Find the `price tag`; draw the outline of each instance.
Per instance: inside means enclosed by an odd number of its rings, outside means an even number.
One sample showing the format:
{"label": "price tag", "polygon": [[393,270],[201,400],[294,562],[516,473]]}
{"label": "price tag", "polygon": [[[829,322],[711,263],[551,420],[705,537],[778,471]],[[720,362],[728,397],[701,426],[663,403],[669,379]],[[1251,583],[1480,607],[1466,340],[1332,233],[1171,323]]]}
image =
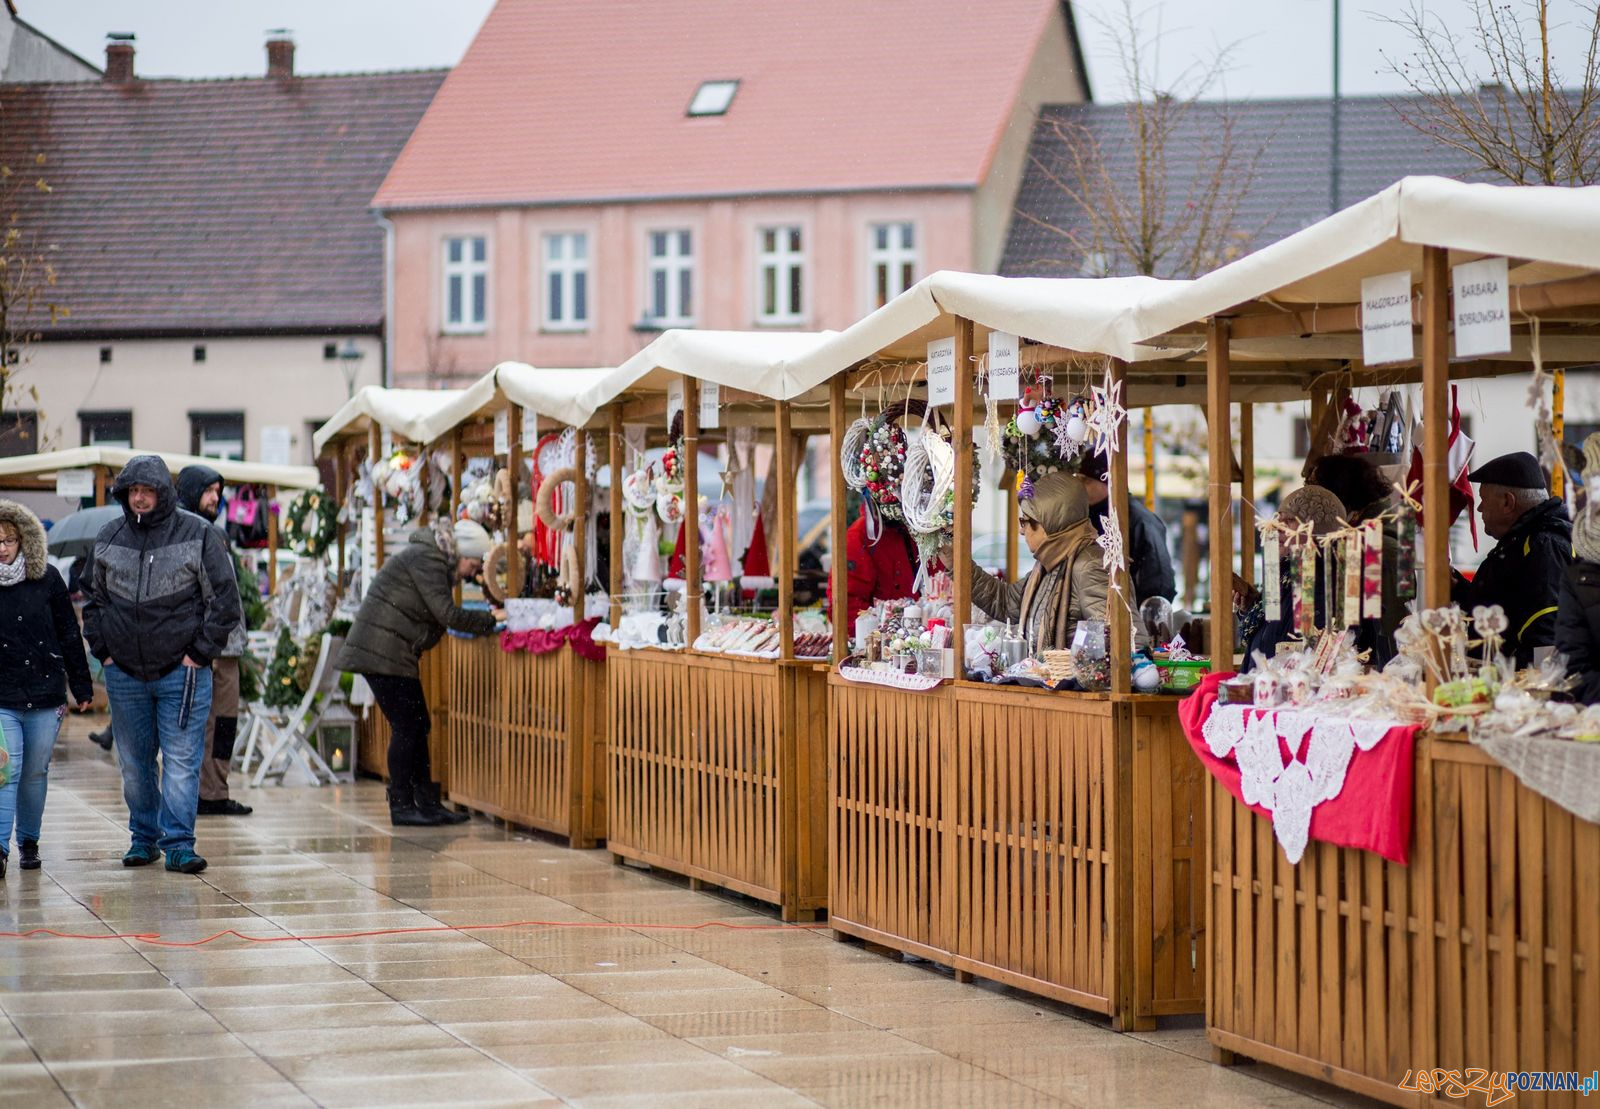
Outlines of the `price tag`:
{"label": "price tag", "polygon": [[539,439],[538,420],[537,412],[525,406],[522,408],[521,437],[521,446],[524,452],[532,452],[536,447]]}
{"label": "price tag", "polygon": [[56,495],[65,498],[93,497],[95,490],[94,473],[91,469],[59,470],[56,475]]}
{"label": "price tag", "polygon": [[1269,528],[1262,534],[1264,615],[1267,620],[1280,620],[1282,612],[1281,585],[1280,533],[1274,528]]}
{"label": "price tag", "polygon": [[702,429],[716,428],[720,426],[719,412],[720,404],[720,386],[714,383],[701,382],[699,386],[699,411],[698,426]]}
{"label": "price tag", "polygon": [[935,406],[953,403],[956,397],[955,378],[955,341],[953,337],[929,342],[927,347],[929,406]]}
{"label": "price tag", "polygon": [[989,400],[1016,400],[1020,395],[1019,341],[1017,336],[999,331],[990,332],[988,348]]}
{"label": "price tag", "polygon": [[1506,258],[1493,258],[1453,267],[1455,346],[1456,357],[1465,357],[1505,353],[1511,350],[1508,289],[1508,267]]}
{"label": "price tag", "polygon": [[666,418],[669,435],[676,416],[684,410],[684,384],[681,378],[675,377],[669,381],[667,391]]}
{"label": "price tag", "polygon": [[508,455],[510,451],[509,411],[503,409],[495,413],[494,426],[494,453],[498,456]]}
{"label": "price tag", "polygon": [[1361,317],[1363,361],[1368,365],[1407,361],[1414,358],[1411,285],[1411,276],[1408,270],[1363,279],[1361,286]]}

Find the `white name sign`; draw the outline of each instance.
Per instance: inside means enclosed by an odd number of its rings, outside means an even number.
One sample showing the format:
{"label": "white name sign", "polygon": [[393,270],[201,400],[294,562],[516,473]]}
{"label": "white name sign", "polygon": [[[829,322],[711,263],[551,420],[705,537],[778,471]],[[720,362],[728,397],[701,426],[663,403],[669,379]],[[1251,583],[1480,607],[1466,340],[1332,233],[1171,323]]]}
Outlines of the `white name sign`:
{"label": "white name sign", "polygon": [[537,446],[539,436],[537,412],[524,406],[522,410],[521,425],[521,447],[526,452],[532,452]]}
{"label": "white name sign", "polygon": [[701,382],[699,386],[699,416],[698,423],[701,430],[720,427],[720,386],[714,383]]}
{"label": "white name sign", "polygon": [[682,379],[674,377],[668,384],[667,392],[666,415],[667,424],[669,435],[671,432],[671,428],[677,414],[683,411],[685,393]]}
{"label": "white name sign", "polygon": [[988,347],[989,400],[1016,400],[1020,394],[1019,340],[1016,335],[995,331],[990,333]]}
{"label": "white name sign", "polygon": [[929,406],[935,406],[953,403],[956,397],[955,364],[955,341],[953,337],[929,342],[927,347]]}
{"label": "white name sign", "polygon": [[56,495],[65,498],[92,497],[95,493],[94,471],[87,469],[57,471],[56,479]]}
{"label": "white name sign", "polygon": [[494,453],[498,456],[509,455],[510,448],[509,411],[502,409],[495,414],[494,425]]}
{"label": "white name sign", "polygon": [[1508,267],[1506,258],[1493,258],[1453,267],[1455,344],[1456,357],[1466,357],[1506,353],[1511,350],[1508,286]]}
{"label": "white name sign", "polygon": [[1361,317],[1363,360],[1368,366],[1412,360],[1415,356],[1413,335],[1411,277],[1408,270],[1363,279],[1361,286]]}

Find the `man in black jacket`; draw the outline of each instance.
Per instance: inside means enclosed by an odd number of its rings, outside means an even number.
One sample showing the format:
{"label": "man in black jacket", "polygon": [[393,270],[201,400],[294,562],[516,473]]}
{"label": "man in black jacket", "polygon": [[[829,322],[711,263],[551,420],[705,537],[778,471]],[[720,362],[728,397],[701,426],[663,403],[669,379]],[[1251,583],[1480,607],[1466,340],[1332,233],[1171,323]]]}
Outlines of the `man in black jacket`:
{"label": "man in black jacket", "polygon": [[[1130,495],[1126,560],[1135,595],[1135,608],[1151,597],[1162,597],[1171,602],[1177,595],[1175,575],[1167,542],[1167,532],[1165,523],[1139,499]],[[1103,534],[1109,511],[1109,488],[1105,458],[1091,454],[1084,458],[1081,475],[1089,497],[1090,515],[1098,533]]]}
{"label": "man in black jacket", "polygon": [[1498,541],[1478,569],[1472,581],[1457,580],[1452,588],[1453,600],[1469,613],[1478,605],[1501,605],[1510,620],[1506,647],[1514,652],[1518,667],[1531,664],[1535,649],[1554,644],[1560,585],[1572,555],[1572,525],[1561,499],[1549,496],[1544,474],[1536,458],[1525,451],[1497,457],[1469,474],[1469,480],[1480,485],[1478,509],[1486,532]]}
{"label": "man in black jacket", "polygon": [[242,613],[235,578],[222,533],[199,517],[180,509],[168,467],[157,455],[139,455],[130,460],[114,482],[112,495],[123,506],[123,515],[101,530],[84,571],[84,633],[93,655],[102,662],[114,720],[132,843],[123,860],[124,866],[145,866],[165,853],[167,870],[198,874],[207,864],[194,850],[194,825],[198,804],[198,777],[212,692],[210,664],[224,649]]}

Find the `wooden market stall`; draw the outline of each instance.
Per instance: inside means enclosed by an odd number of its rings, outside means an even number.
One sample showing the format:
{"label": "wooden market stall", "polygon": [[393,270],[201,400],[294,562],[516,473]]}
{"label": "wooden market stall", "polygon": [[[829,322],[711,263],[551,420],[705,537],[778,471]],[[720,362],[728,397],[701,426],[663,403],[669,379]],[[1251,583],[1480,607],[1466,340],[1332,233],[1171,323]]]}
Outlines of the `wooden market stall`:
{"label": "wooden market stall", "polygon": [[[1221,1060],[1258,1059],[1399,1105],[1433,1100],[1400,1087],[1409,1076],[1459,1072],[1448,1095],[1485,1105],[1488,1081],[1466,1092],[1474,1072],[1592,1071],[1600,1055],[1600,827],[1558,806],[1462,735],[1422,732],[1412,754],[1410,865],[1313,839],[1294,865],[1274,837],[1273,821],[1250,811],[1208,774],[1203,826],[1207,857],[1199,893],[1209,910],[1207,1028]],[[1421,383],[1423,494],[1422,608],[1450,604],[1447,445],[1451,381],[1527,371],[1534,360],[1548,370],[1600,360],[1600,195],[1598,190],[1495,187],[1411,178],[1360,204],[1194,283],[1161,307],[1158,344],[1208,340],[1208,394],[1212,412],[1228,411],[1239,376],[1233,360],[1243,350],[1342,357],[1346,365],[1330,380],[1321,368],[1302,374],[1314,406],[1330,404],[1329,390]],[[1511,319],[1510,352],[1464,358],[1455,345],[1453,267],[1506,258],[1505,289],[1477,287]],[[1418,340],[1412,358],[1380,368],[1363,363],[1364,279],[1396,275]],[[1222,581],[1233,569],[1234,492],[1226,479],[1228,443],[1212,435],[1212,577]],[[1229,628],[1222,628],[1214,667],[1234,669]],[[1539,1104],[1578,1105],[1572,1094],[1548,1094]],[[1374,300],[1366,322],[1376,331],[1382,305]]]}
{"label": "wooden market stall", "polygon": [[[702,450],[728,439],[732,428],[748,428],[773,450],[761,515],[772,547],[777,649],[758,657],[703,649],[701,606],[685,604],[682,646],[638,645],[609,651],[608,849],[615,855],[775,904],[785,920],[811,920],[827,906],[826,773],[826,660],[796,658],[793,629],[796,538],[795,480],[804,434],[825,429],[825,393],[801,398],[782,369],[786,361],[816,347],[822,336],[779,333],[667,332],[617,372],[629,400],[613,409],[611,431],[612,474],[638,475],[639,459],[628,456],[626,425],[641,427],[636,442],[664,442],[670,423],[668,404],[681,413],[681,479],[684,490],[697,490]],[[699,596],[706,561],[694,515],[685,512],[683,597]],[[627,618],[622,528],[612,528],[612,625],[620,629]],[[612,481],[613,520],[624,516],[623,483]],[[656,592],[641,600],[647,614]]]}
{"label": "wooden market stall", "polygon": [[[437,673],[450,707],[444,737],[451,801],[513,823],[566,836],[573,847],[591,847],[606,837],[606,664],[588,639],[589,629],[606,614],[585,611],[586,590],[577,589],[572,600],[570,621],[555,630],[572,635],[530,635],[514,625],[509,635],[469,639],[449,637],[433,652],[441,658]],[[527,482],[536,475],[551,486],[548,498],[569,497],[571,570],[580,583],[592,576],[587,549],[594,516],[592,438],[607,425],[596,413],[607,398],[598,387],[611,371],[580,369],[538,369],[519,363],[502,363],[454,402],[423,420],[417,432],[447,455],[455,508],[460,510],[464,468],[469,458],[488,458],[494,470],[520,475],[498,515],[503,547],[484,573],[497,576],[503,563],[507,597],[518,598],[523,589],[523,559],[515,553],[529,524],[516,509],[520,503],[547,500]],[[564,447],[572,452],[565,478],[547,459],[546,451]]]}
{"label": "wooden market stall", "polygon": [[[426,419],[468,397],[472,390],[414,390],[366,386],[312,436],[317,458],[332,460],[337,502],[347,510],[336,535],[335,572],[338,594],[342,599],[358,567],[363,582],[382,565],[386,554],[387,510],[384,496],[375,496],[364,510],[349,512],[352,491],[378,460],[389,456],[398,446],[410,447],[427,442]],[[423,655],[419,674],[431,712],[430,759],[436,780],[448,792],[450,768],[448,758],[449,688],[443,645]],[[390,732],[385,717],[370,705],[361,720],[356,764],[360,771],[387,779]]]}

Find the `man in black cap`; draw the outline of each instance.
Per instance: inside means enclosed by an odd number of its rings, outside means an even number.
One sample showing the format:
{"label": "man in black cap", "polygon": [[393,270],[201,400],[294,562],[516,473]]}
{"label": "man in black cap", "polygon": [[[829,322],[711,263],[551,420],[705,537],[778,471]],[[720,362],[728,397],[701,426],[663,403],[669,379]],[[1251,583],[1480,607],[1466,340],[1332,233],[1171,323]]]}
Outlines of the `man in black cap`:
{"label": "man in black cap", "polygon": [[1513,648],[1518,666],[1530,665],[1535,649],[1553,645],[1560,583],[1572,555],[1572,525],[1561,499],[1549,495],[1545,475],[1536,458],[1528,452],[1517,452],[1496,458],[1468,474],[1469,480],[1480,486],[1478,510],[1487,533],[1497,541],[1471,582],[1457,579],[1452,598],[1469,613],[1477,605],[1501,605],[1509,619],[1508,647]]}

